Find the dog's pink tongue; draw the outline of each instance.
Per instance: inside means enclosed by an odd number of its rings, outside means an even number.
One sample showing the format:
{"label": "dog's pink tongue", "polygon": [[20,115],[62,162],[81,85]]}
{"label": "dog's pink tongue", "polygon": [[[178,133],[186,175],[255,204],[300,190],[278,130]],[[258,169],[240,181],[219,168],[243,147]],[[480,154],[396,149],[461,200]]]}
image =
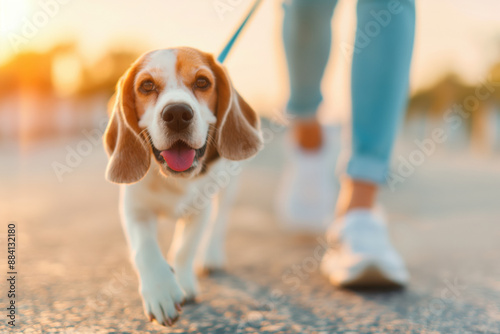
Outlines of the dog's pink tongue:
{"label": "dog's pink tongue", "polygon": [[162,157],[163,157],[170,168],[176,171],[182,172],[188,169],[192,166],[195,156],[195,150],[185,146],[180,146],[169,149],[170,150],[165,150],[160,153]]}

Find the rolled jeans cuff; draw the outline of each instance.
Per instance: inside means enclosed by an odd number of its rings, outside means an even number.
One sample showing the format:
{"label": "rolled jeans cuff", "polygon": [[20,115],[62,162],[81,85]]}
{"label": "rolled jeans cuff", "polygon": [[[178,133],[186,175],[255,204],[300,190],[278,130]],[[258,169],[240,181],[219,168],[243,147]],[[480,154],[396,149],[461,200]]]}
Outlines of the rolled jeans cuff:
{"label": "rolled jeans cuff", "polygon": [[380,185],[386,183],[386,178],[388,174],[389,169],[388,162],[373,157],[367,156],[352,156],[348,163],[346,173],[351,179],[379,184]]}

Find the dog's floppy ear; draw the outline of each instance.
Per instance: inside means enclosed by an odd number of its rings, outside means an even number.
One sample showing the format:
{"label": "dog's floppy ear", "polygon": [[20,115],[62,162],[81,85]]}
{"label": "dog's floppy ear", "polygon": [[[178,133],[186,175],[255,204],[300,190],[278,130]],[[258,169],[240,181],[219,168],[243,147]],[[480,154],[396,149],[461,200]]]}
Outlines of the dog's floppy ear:
{"label": "dog's floppy ear", "polygon": [[263,141],[260,129],[260,119],[253,109],[248,105],[233,87],[231,83],[228,75],[222,66],[211,59],[213,71],[216,77],[217,101],[216,113],[217,121],[217,149],[221,157],[231,160],[243,160],[253,156],[263,147]]}
{"label": "dog's floppy ear", "polygon": [[137,65],[133,65],[119,80],[111,113],[109,122],[103,138],[106,151],[109,157],[109,160],[106,172],[106,178],[110,181],[116,183],[133,183],[138,181],[145,175],[149,168],[150,164],[150,149],[144,138],[139,135],[140,131],[138,124],[138,117],[135,108],[135,94],[133,90],[135,75],[137,71]]}

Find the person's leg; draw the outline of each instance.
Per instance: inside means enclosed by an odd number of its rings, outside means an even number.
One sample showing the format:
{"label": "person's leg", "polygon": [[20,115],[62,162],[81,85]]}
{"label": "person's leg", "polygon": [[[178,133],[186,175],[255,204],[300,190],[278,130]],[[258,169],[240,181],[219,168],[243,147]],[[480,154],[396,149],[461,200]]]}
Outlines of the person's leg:
{"label": "person's leg", "polygon": [[408,282],[409,276],[403,261],[391,243],[384,218],[373,210],[378,186],[386,182],[390,157],[398,126],[404,113],[408,89],[409,72],[414,36],[415,14],[414,0],[358,0],[357,12],[358,22],[352,68],[352,151],[347,170],[347,176],[341,181],[341,190],[337,204],[337,218],[326,235],[331,242],[337,244],[323,256],[321,268],[333,284],[346,287],[404,285]]}
{"label": "person's leg", "polygon": [[358,0],[357,10],[358,26],[352,66],[352,154],[347,167],[347,177],[342,181],[341,191],[337,205],[337,216],[341,216],[352,209],[361,208],[372,208],[375,202],[378,185],[385,183],[390,161],[390,157],[398,127],[404,114],[408,91],[409,72],[414,38],[415,16],[415,7],[414,0]]}
{"label": "person's leg", "polygon": [[318,149],[322,143],[321,128],[316,118],[316,112],[322,100],[321,89],[321,83],[324,71],[329,58],[331,43],[331,20],[337,0],[286,0],[283,5],[285,10],[285,14],[283,26],[283,38],[289,74],[290,96],[287,106],[288,113],[294,117],[292,124],[294,138],[303,149],[310,150]]}
{"label": "person's leg", "polygon": [[283,30],[283,37],[289,73],[290,97],[286,107],[288,113],[291,117],[291,133],[286,142],[287,162],[278,197],[278,214],[287,229],[303,232],[321,233],[325,231],[333,211],[333,204],[337,193],[334,187],[333,173],[336,155],[335,142],[332,137],[336,135],[333,128],[322,127],[315,116],[322,100],[321,83],[330,53],[331,41],[331,20],[337,0],[285,0],[283,7],[285,11]]}

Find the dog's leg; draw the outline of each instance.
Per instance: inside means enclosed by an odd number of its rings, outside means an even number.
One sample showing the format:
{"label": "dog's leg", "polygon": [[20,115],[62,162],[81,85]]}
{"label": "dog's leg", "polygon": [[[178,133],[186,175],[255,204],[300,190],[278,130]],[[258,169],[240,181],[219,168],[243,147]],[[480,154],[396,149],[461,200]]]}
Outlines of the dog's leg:
{"label": "dog's leg", "polygon": [[171,325],[176,321],[179,315],[180,307],[184,297],[181,287],[177,281],[172,269],[164,258],[157,240],[157,229],[156,214],[148,210],[137,208],[132,194],[128,193],[126,187],[122,187],[121,198],[122,207],[121,210],[123,227],[130,247],[131,257],[137,271],[140,282],[140,293],[142,297],[144,309],[147,317],[151,320],[156,319],[157,322],[163,325]]}
{"label": "dog's leg", "polygon": [[200,253],[199,269],[204,273],[210,274],[215,271],[222,270],[224,267],[226,262],[225,247],[228,216],[236,194],[238,186],[238,179],[233,179],[226,188],[221,189],[216,200],[217,214],[215,218],[211,223],[207,236],[208,236],[203,244],[204,248]]}
{"label": "dog's leg", "polygon": [[210,204],[205,207],[190,215],[181,219],[177,224],[175,234],[175,238],[169,251],[169,258],[173,259],[175,271],[178,281],[184,291],[187,303],[194,300],[198,292],[198,284],[194,268],[194,260],[198,250],[199,245],[209,220],[212,206]]}

